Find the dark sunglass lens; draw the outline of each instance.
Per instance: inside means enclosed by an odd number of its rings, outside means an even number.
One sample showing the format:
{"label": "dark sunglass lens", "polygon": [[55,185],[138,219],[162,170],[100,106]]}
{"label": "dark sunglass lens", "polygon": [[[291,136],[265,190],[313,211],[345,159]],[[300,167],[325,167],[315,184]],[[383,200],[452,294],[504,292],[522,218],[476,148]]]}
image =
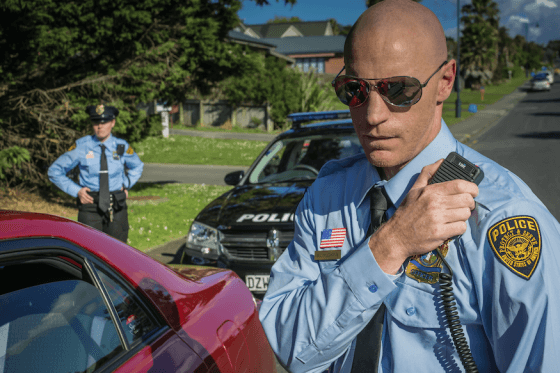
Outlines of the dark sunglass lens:
{"label": "dark sunglass lens", "polygon": [[345,104],[352,107],[357,106],[363,103],[366,99],[369,91],[368,86],[365,82],[355,79],[350,79],[346,77],[342,77],[337,79],[335,83],[335,91],[340,101]]}
{"label": "dark sunglass lens", "polygon": [[417,102],[420,96],[420,92],[421,88],[420,84],[416,79],[408,77],[397,77],[385,80],[386,84],[386,93],[385,95],[390,102],[395,105],[404,107],[413,105]]}

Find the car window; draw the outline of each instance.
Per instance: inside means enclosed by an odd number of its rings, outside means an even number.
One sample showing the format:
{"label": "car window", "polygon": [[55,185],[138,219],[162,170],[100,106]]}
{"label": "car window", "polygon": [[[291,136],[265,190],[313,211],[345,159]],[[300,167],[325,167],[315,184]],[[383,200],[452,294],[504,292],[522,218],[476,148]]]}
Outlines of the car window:
{"label": "car window", "polygon": [[[100,292],[90,283],[76,279],[58,280],[0,293],[0,373],[23,372],[77,372],[92,371],[122,350],[118,335]],[[20,270],[25,271],[25,266],[18,266]],[[33,277],[34,273],[24,272]],[[1,269],[6,270],[10,265]]]}
{"label": "car window", "polygon": [[342,135],[330,134],[279,140],[272,145],[250,174],[248,179],[250,183],[262,183],[279,182],[291,180],[310,180],[315,179],[323,165],[327,162],[334,159],[340,159],[364,152],[356,135],[352,134]]}
{"label": "car window", "polygon": [[129,344],[133,343],[140,340],[150,332],[156,328],[156,325],[144,310],[138,301],[115,280],[103,271],[98,271],[100,278],[108,292],[111,300],[116,310],[127,339]]}

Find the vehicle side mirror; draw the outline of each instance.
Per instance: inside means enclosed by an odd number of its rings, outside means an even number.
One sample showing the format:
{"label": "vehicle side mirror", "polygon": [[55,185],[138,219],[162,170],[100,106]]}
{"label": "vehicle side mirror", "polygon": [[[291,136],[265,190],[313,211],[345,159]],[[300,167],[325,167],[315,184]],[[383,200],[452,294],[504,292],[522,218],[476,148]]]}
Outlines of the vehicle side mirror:
{"label": "vehicle side mirror", "polygon": [[236,185],[240,182],[244,175],[244,171],[242,169],[241,171],[237,171],[233,172],[230,173],[225,176],[224,180],[227,185],[232,185],[232,186]]}

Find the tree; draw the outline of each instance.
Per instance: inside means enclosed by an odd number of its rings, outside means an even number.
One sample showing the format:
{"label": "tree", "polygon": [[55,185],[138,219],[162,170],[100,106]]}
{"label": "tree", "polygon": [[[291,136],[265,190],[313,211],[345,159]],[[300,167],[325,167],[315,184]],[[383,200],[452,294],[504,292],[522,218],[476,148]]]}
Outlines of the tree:
{"label": "tree", "polygon": [[350,25],[342,25],[337,22],[336,19],[332,18],[329,21],[331,25],[333,32],[334,35],[348,35],[349,32],[352,26]]}
{"label": "tree", "polygon": [[[498,51],[498,35],[499,11],[497,3],[492,0],[473,0],[472,4],[468,4],[462,7],[462,13],[465,15],[460,19],[464,26],[462,33],[461,44],[461,63],[463,68],[469,71],[470,76],[480,83],[491,78],[491,72],[495,69]],[[469,77],[465,76],[467,82]]]}
{"label": "tree", "polygon": [[[376,4],[381,2],[382,1],[384,0],[366,0],[366,6],[369,7],[370,7]],[[416,2],[420,2],[423,0],[413,0]]]}
{"label": "tree", "polygon": [[291,18],[275,16],[274,19],[269,20],[268,19],[267,24],[280,23],[292,23],[303,22],[299,17],[295,16],[291,17]]}
{"label": "tree", "polygon": [[286,68],[286,62],[277,58],[270,56],[265,59],[261,54],[253,53],[250,58],[249,68],[251,75],[235,76],[230,78],[224,83],[223,95],[236,106],[246,101],[256,104],[268,103],[272,106],[271,117],[279,129],[284,126],[287,115],[294,112],[302,112],[332,110],[335,106],[336,97],[329,84],[323,84],[314,70],[307,73],[300,72],[298,69]]}
{"label": "tree", "polygon": [[[226,42],[226,35],[239,21],[237,13],[241,5],[240,0],[192,0],[186,3],[178,0],[5,0],[0,5],[0,148],[13,150],[0,153],[0,172],[5,186],[24,185],[32,187],[48,184],[46,170],[56,157],[68,149],[75,140],[91,130],[88,118],[84,111],[85,106],[102,102],[118,107],[121,112],[114,132],[132,141],[162,132],[158,117],[148,118],[145,112],[135,109],[138,103],[162,99],[173,102],[190,95],[209,93],[220,81],[243,73],[247,56],[243,46]],[[267,0],[254,0],[260,5],[268,4]],[[296,0],[285,0],[286,4],[293,4]],[[17,149],[26,148],[27,155]]]}

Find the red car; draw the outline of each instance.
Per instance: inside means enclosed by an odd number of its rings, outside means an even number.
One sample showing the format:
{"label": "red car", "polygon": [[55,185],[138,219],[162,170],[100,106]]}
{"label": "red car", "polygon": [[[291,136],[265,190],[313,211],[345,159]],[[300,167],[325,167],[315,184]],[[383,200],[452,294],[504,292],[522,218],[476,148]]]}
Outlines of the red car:
{"label": "red car", "polygon": [[73,221],[50,215],[9,211],[0,211],[0,372],[222,372],[276,372],[275,359],[259,320],[255,302],[244,282],[231,271],[214,268],[187,268],[173,270],[135,249],[94,229]]}

